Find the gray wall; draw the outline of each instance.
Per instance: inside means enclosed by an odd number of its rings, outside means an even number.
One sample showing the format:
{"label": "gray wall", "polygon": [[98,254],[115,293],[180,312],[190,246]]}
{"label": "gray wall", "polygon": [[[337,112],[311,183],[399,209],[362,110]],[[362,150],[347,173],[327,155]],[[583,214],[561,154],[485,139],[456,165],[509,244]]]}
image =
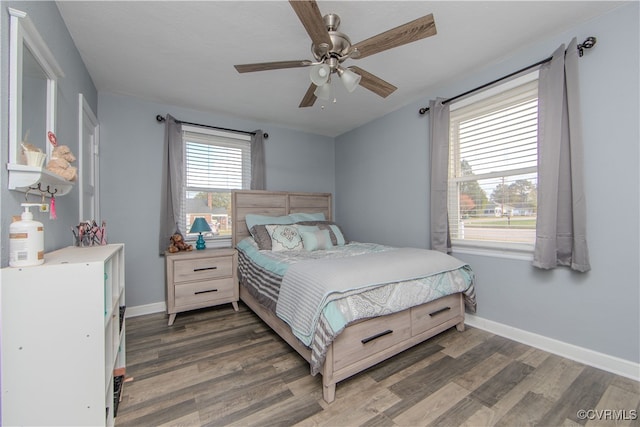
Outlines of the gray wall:
{"label": "gray wall", "polygon": [[[249,130],[261,128],[270,133],[266,151],[268,188],[272,190],[324,191],[335,193],[336,216],[350,238],[403,246],[428,247],[429,228],[428,193],[429,176],[428,117],[418,116],[417,109],[436,96],[453,96],[548,56],[561,43],[576,35],[580,41],[591,35],[598,36],[598,45],[580,60],[581,88],[584,119],[588,235],[593,270],[586,274],[576,274],[564,269],[546,272],[533,269],[528,262],[474,255],[455,254],[472,265],[477,275],[478,315],[487,319],[631,361],[640,362],[639,353],[639,213],[638,181],[639,53],[634,44],[638,41],[638,3],[634,3],[566,33],[528,46],[505,61],[491,65],[462,80],[427,90],[423,99],[353,131],[333,139],[234,118],[154,103],[108,93],[98,94],[53,2],[0,1],[0,99],[8,100],[8,5],[28,12],[67,75],[59,82],[57,139],[77,152],[77,96],[82,92],[101,122],[101,173],[102,217],[108,221],[109,241],[126,243],[127,303],[131,307],[165,301],[163,259],[156,254],[163,129],[154,119],[156,114],[170,113],[183,120]],[[49,220],[47,214],[35,217],[45,224],[45,249],[49,251],[71,244],[69,227],[78,222],[78,188],[57,200],[58,220]],[[0,149],[1,266],[8,265],[8,231],[11,215],[18,213],[25,194],[7,190],[7,148]],[[8,139],[8,102],[0,102],[0,139],[4,145]]]}
{"label": "gray wall", "polygon": [[451,97],[547,57],[558,46],[576,36],[579,42],[592,35],[598,38],[597,46],[580,59],[581,96],[584,130],[588,241],[590,248],[592,271],[585,274],[574,273],[566,269],[543,271],[532,268],[531,262],[477,255],[453,254],[470,263],[477,275],[478,316],[496,322],[634,362],[640,362],[639,209],[638,187],[639,133],[639,52],[635,45],[639,39],[639,4],[635,2],[566,33],[523,47],[521,51],[500,63],[492,64],[461,81],[429,90],[423,99],[336,139],[336,218],[344,226],[349,238],[389,244],[428,247],[429,220],[428,199],[429,166],[428,115],[420,116],[416,111],[437,96]]}
{"label": "gray wall", "polygon": [[126,96],[100,92],[98,113],[101,129],[100,137],[101,153],[101,217],[106,220],[110,242],[125,242],[126,260],[127,305],[131,307],[156,303],[165,301],[164,258],[157,254],[162,170],[162,151],[165,126],[155,120],[156,115],[169,113],[180,120],[242,130],[252,131],[260,128],[269,134],[265,146],[267,190],[306,191],[335,193],[334,138],[309,134],[269,125],[150,102]]}
{"label": "gray wall", "polygon": [[[57,106],[57,122],[56,135],[60,144],[68,145],[74,153],[78,154],[78,94],[82,93],[93,110],[97,111],[97,91],[59,13],[54,1],[33,2],[17,1],[0,1],[0,100],[0,140],[3,145],[0,151],[0,206],[2,213],[0,225],[0,258],[2,267],[7,267],[9,256],[9,227],[12,215],[19,215],[22,210],[19,204],[25,202],[25,193],[7,190],[8,175],[6,165],[8,161],[8,102],[9,68],[9,16],[7,8],[12,7],[27,13],[65,73],[65,77],[58,81]],[[57,220],[50,220],[48,213],[34,213],[34,219],[43,223],[44,227],[45,252],[71,245],[72,241],[71,227],[79,222],[78,189],[76,185],[69,194],[56,198]],[[29,202],[40,202],[39,197],[29,196]]]}

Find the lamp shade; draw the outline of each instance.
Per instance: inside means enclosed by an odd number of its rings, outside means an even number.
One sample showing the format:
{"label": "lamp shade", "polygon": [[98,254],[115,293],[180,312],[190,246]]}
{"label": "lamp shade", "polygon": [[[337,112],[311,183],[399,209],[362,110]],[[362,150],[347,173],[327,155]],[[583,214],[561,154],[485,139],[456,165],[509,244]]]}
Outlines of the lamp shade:
{"label": "lamp shade", "polygon": [[207,232],[211,231],[211,229],[209,225],[203,217],[197,217],[194,221],[189,232],[190,233],[196,233]]}
{"label": "lamp shade", "polygon": [[353,92],[357,87],[361,79],[361,76],[354,72],[348,69],[340,68],[338,70],[338,74],[340,77],[343,84],[348,92]]}
{"label": "lamp shade", "polygon": [[311,81],[317,86],[321,86],[327,82],[329,78],[330,72],[330,67],[326,64],[318,64],[311,67],[310,74]]}
{"label": "lamp shade", "polygon": [[314,95],[318,98],[327,101],[330,99],[331,95],[331,87],[330,82],[325,83],[325,84],[318,86],[314,92]]}

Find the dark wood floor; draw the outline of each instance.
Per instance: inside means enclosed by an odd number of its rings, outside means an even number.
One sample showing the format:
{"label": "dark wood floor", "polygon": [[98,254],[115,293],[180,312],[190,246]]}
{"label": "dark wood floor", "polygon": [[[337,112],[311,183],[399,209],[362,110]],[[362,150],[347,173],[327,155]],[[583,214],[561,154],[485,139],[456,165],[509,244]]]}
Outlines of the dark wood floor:
{"label": "dark wood floor", "polygon": [[[168,327],[166,314],[154,314],[127,319],[127,376],[134,380],[126,382],[115,426],[198,426],[202,425],[307,426],[515,426],[640,425],[635,414],[640,414],[640,387],[639,383],[473,328],[458,333],[454,328],[377,366],[338,384],[335,401],[328,405],[322,399],[320,376],[310,377],[308,364],[264,324],[244,305],[240,303],[240,312],[234,312],[230,305],[179,314],[173,326]],[[588,411],[584,420],[580,411]]]}

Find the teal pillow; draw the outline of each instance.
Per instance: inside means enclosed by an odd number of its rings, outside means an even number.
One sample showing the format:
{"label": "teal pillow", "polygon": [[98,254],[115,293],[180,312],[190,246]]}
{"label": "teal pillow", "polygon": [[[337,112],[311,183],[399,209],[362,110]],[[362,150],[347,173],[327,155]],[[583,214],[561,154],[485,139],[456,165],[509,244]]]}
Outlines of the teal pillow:
{"label": "teal pillow", "polygon": [[310,221],[324,221],[325,217],[324,213],[320,212],[316,213],[306,213],[303,212],[299,213],[292,213],[288,215],[293,221],[293,222]]}
{"label": "teal pillow", "polygon": [[303,221],[324,221],[325,217],[324,213],[321,212],[317,213],[293,213],[289,215],[279,216],[273,216],[254,214],[248,214],[244,217],[247,225],[247,229],[250,230],[256,225],[279,224],[291,224]]}
{"label": "teal pillow", "polygon": [[304,231],[300,233],[304,248],[309,251],[313,251],[320,250],[329,249],[333,247],[329,230],[320,230],[309,232]]}
{"label": "teal pillow", "polygon": [[246,214],[245,218],[247,229],[250,230],[256,225],[277,224],[292,224],[297,221],[292,220],[288,215],[275,217],[271,216],[254,214]]}

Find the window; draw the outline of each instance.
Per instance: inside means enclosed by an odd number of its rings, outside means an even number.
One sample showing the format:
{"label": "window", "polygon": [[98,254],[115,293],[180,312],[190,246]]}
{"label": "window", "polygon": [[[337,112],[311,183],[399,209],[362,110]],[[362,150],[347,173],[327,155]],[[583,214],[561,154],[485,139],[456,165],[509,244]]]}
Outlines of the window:
{"label": "window", "polygon": [[231,216],[231,191],[238,189],[249,189],[251,180],[251,144],[249,135],[240,134],[190,126],[183,126],[184,158],[185,181],[184,185],[180,220],[185,226],[187,240],[195,240],[198,235],[188,233],[195,217],[204,217],[212,231],[203,234],[206,240],[213,242],[213,246],[229,246],[232,231]]}
{"label": "window", "polygon": [[450,151],[448,203],[450,229],[453,247],[477,247],[504,250],[532,250],[535,240],[537,195],[537,72],[525,78],[526,84],[522,80],[514,81],[493,89],[491,93],[485,93],[452,106],[450,116]]}

